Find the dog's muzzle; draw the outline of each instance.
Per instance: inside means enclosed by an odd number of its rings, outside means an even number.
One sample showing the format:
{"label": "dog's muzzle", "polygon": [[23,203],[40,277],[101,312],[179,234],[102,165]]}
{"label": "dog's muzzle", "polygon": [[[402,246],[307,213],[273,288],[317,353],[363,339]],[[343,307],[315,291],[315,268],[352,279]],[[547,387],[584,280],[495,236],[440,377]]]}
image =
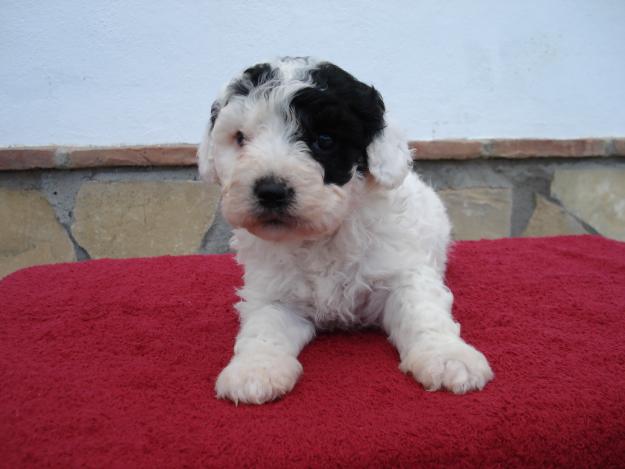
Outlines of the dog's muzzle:
{"label": "dog's muzzle", "polygon": [[253,192],[259,206],[264,212],[283,213],[293,202],[295,195],[295,191],[283,179],[272,176],[267,176],[257,180],[254,185]]}

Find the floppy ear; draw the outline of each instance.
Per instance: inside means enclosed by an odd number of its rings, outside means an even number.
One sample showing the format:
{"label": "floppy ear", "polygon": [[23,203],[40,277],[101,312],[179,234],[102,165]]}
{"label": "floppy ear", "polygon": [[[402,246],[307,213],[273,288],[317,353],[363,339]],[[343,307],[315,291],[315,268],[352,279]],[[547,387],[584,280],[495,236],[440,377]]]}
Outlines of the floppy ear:
{"label": "floppy ear", "polygon": [[211,108],[211,114],[210,121],[205,131],[201,142],[198,148],[197,154],[198,166],[200,175],[206,182],[213,183],[219,183],[213,160],[211,135],[214,124],[219,112],[219,105],[216,101]]}
{"label": "floppy ear", "polygon": [[402,133],[392,127],[386,127],[378,134],[367,148],[368,162],[369,172],[380,185],[388,189],[391,189],[399,187],[411,170],[412,160],[412,156],[407,144],[407,142]]}

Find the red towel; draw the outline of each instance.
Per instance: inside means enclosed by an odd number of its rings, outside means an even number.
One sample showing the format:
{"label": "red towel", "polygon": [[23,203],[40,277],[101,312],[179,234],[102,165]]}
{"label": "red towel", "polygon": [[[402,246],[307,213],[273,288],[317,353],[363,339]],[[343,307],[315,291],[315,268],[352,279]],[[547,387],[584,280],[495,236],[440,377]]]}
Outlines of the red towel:
{"label": "red towel", "polygon": [[454,314],[461,323],[463,337],[486,354],[497,376],[482,392],[459,396],[444,392],[430,393],[398,370],[398,354],[381,333],[373,331],[320,335],[300,356],[305,372],[293,392],[278,402],[261,406],[238,406],[214,399],[214,380],[230,358],[238,322],[232,306],[242,273],[229,255],[95,261],[29,268],[0,281],[0,465],[4,467],[79,466],[101,467],[260,466],[274,467],[383,466],[528,466],[604,467],[625,465],[625,244],[590,236],[539,239],[513,239],[457,243],[451,256],[447,280],[455,295]]}

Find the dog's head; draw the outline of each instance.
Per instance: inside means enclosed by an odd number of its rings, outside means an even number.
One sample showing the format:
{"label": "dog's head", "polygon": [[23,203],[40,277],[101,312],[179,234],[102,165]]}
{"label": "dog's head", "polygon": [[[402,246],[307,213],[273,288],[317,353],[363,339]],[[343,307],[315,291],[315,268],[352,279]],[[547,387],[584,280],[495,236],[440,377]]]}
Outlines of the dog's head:
{"label": "dog's head", "polygon": [[368,179],[379,187],[390,188],[399,186],[409,171],[410,157],[405,143],[385,127],[384,115],[385,109],[381,96],[374,88],[359,81],[335,65],[306,58],[286,58],[274,63],[259,64],[245,70],[242,75],[231,81],[212,106],[209,124],[198,151],[200,173],[205,180],[217,182],[222,186],[222,211],[230,224],[268,240],[301,239],[316,239],[334,232],[366,189]]}

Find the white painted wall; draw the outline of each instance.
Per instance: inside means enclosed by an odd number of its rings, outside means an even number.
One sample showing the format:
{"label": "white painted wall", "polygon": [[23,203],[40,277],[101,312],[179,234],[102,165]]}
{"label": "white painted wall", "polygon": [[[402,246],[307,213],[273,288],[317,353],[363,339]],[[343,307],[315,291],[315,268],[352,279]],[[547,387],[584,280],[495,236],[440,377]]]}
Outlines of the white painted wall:
{"label": "white painted wall", "polygon": [[625,0],[470,0],[368,1],[346,0],[304,1],[164,1],[0,0],[0,146],[57,144],[100,145],[198,142],[215,93],[236,71],[259,61],[281,55],[313,55],[331,60],[380,89],[395,119],[403,124],[410,138],[554,137],[559,138],[625,136]]}

